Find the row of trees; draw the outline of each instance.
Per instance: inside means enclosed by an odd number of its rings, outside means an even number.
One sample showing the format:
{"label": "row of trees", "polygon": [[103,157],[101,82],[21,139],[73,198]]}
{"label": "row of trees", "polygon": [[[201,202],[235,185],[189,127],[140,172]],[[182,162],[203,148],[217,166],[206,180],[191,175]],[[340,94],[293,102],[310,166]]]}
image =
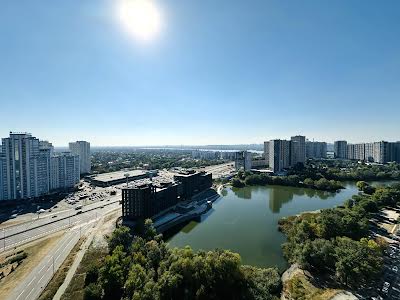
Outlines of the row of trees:
{"label": "row of trees", "polygon": [[343,207],[323,210],[318,214],[306,214],[296,217],[292,217],[280,220],[280,229],[286,233],[288,240],[283,246],[284,255],[290,263],[299,263],[303,268],[312,272],[330,274],[339,282],[350,287],[358,287],[377,277],[381,272],[383,265],[383,251],[386,246],[385,242],[381,239],[374,240],[369,238],[369,218],[371,214],[378,211],[381,207],[390,205],[395,206],[400,200],[400,184],[385,187],[373,188],[364,182],[358,182],[359,188],[370,192],[357,195],[347,201]]}
{"label": "row of trees", "polygon": [[239,187],[255,185],[278,185],[300,187],[305,187],[319,190],[328,191],[336,191],[342,189],[343,187],[340,182],[333,180],[329,180],[322,178],[315,180],[297,175],[281,176],[272,176],[265,174],[255,174],[248,172],[239,171],[236,177],[231,180],[232,187]]}
{"label": "row of trees", "polygon": [[104,299],[225,299],[276,299],[280,292],[281,286],[280,276],[276,268],[264,269],[241,265],[240,255],[226,250],[204,251],[194,252],[190,247],[169,249],[163,241],[161,235],[157,235],[150,220],[147,220],[144,226],[144,232],[142,236],[133,238],[127,227],[121,227],[115,230],[109,240],[109,253],[100,265],[93,265],[86,275],[85,300]]}
{"label": "row of trees", "polygon": [[346,181],[357,181],[390,180],[400,180],[400,164],[396,163],[392,163],[383,165],[373,165],[361,164],[351,161],[329,160],[323,160],[319,161],[315,160],[311,160],[304,165],[297,165],[296,167],[289,171],[289,175],[297,175],[317,180],[321,178],[325,178],[329,180]]}

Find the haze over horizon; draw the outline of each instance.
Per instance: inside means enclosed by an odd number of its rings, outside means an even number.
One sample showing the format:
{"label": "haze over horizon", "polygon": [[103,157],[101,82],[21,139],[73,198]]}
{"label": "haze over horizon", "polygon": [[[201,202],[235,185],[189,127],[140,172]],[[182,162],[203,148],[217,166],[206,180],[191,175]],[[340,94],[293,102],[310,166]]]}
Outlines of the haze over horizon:
{"label": "haze over horizon", "polygon": [[[39,2],[5,0],[0,6],[0,29],[3,45],[0,49],[0,98],[1,110],[0,137],[8,136],[9,131],[26,131],[57,146],[66,146],[69,141],[86,140],[95,146],[217,145],[261,143],[266,140],[301,134],[310,139],[331,142],[342,138],[351,142],[400,141],[400,25],[400,1],[386,1],[384,6],[377,2],[341,1],[330,2],[312,1],[291,2],[254,0],[250,2],[214,1],[171,1],[140,0],[145,6],[131,6],[130,0],[70,1],[57,2],[46,0]],[[140,16],[144,13],[148,18],[143,23]]]}

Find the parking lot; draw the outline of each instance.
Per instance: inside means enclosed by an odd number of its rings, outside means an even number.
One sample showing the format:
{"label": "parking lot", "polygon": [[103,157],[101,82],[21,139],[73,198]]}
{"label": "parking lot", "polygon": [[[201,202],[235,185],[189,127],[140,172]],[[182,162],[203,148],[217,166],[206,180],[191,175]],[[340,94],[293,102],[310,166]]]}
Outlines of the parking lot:
{"label": "parking lot", "polygon": [[118,187],[108,187],[104,188],[100,187],[95,187],[86,182],[81,181],[79,191],[54,195],[55,196],[43,201],[38,200],[32,201],[27,201],[26,203],[17,205],[12,208],[2,209],[2,217],[4,220],[0,225],[0,229],[4,229],[8,232],[22,226],[29,227],[43,222],[47,219],[52,218],[57,218],[59,215],[78,208],[82,208],[89,204],[100,203],[110,201],[110,197],[112,197],[120,194]]}
{"label": "parking lot", "polygon": [[384,261],[384,269],[382,278],[379,283],[376,297],[373,297],[373,299],[400,299],[400,277],[399,279],[400,271],[400,245],[398,239],[398,235],[399,233],[395,232],[397,233],[392,235],[393,238],[390,243],[388,248],[385,252]]}

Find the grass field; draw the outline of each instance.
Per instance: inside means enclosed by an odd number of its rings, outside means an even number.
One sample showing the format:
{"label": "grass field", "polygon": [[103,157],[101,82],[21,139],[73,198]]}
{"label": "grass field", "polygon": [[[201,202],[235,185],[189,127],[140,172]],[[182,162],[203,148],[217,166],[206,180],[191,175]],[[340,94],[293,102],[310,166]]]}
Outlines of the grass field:
{"label": "grass field", "polygon": [[286,294],[290,294],[290,299],[315,300],[325,300],[330,299],[340,292],[342,290],[330,289],[322,289],[318,288],[311,283],[303,274],[296,274],[290,280],[286,282],[284,287]]}
{"label": "grass field", "polygon": [[0,294],[2,299],[6,299],[11,291],[29,274],[32,270],[47,254],[57,243],[63,234],[63,232],[60,232],[53,235],[39,240],[16,248],[15,251],[23,250],[27,253],[27,257],[11,274],[0,281]]}
{"label": "grass field", "polygon": [[72,280],[64,293],[61,298],[63,300],[83,300],[85,283],[85,279],[86,273],[89,268],[92,264],[96,264],[101,265],[101,261],[106,255],[108,251],[104,248],[95,248],[91,246],[87,251],[83,257],[81,262]]}

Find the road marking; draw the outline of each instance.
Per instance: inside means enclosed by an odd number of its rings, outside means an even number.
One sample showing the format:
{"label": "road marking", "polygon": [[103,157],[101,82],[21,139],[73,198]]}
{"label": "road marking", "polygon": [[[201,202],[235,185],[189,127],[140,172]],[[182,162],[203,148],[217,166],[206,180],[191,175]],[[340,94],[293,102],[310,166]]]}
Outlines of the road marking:
{"label": "road marking", "polygon": [[45,265],[40,269],[39,273],[47,266]]}
{"label": "road marking", "polygon": [[21,295],[25,292],[25,288],[18,296],[16,299],[17,300],[19,299]]}
{"label": "road marking", "polygon": [[34,291],[35,288],[33,288],[29,293],[26,298],[27,299],[29,299],[30,294]]}
{"label": "road marking", "polygon": [[[47,273],[45,272],[42,276],[38,282],[39,284],[43,278]],[[47,270],[46,269],[46,271],[47,271]]]}
{"label": "road marking", "polygon": [[[28,241],[36,239],[40,237],[48,235],[54,232],[61,231],[64,229],[81,222],[85,221],[91,218],[83,218],[81,217],[80,219],[70,224],[68,224],[60,226],[48,231],[42,232],[34,236],[29,237],[23,240],[10,244],[5,247],[6,250],[17,246],[18,245],[28,242]],[[120,209],[119,206],[118,207],[112,208],[102,214],[100,213],[97,217],[102,217],[108,214],[113,211]],[[96,220],[92,220],[91,222],[86,222],[82,224],[89,224]],[[0,249],[0,253],[4,252],[4,248]],[[26,234],[28,233],[20,233],[24,236],[28,235]],[[116,202],[110,203],[112,204],[118,202],[117,200]],[[6,241],[8,240],[6,237]]]}
{"label": "road marking", "polygon": [[36,276],[34,276],[34,277],[27,286],[28,288],[29,286],[36,278]]}

